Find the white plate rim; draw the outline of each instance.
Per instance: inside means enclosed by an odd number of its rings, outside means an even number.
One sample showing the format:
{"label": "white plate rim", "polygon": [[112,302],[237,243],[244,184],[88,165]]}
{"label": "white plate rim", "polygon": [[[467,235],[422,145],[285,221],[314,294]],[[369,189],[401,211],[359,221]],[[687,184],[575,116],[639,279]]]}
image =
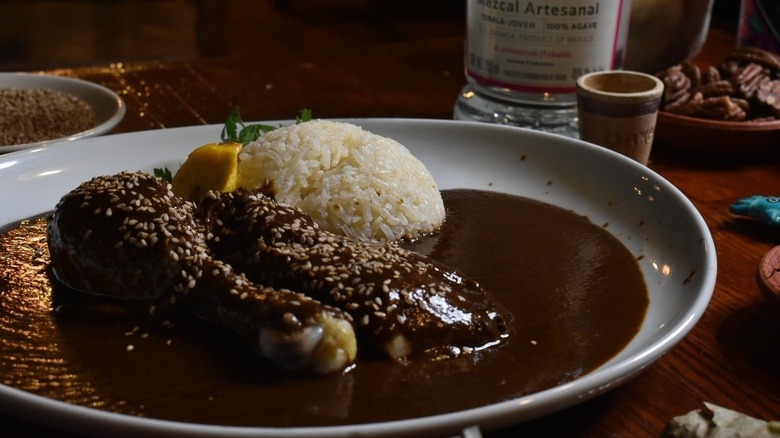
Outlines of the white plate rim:
{"label": "white plate rim", "polygon": [[[455,135],[474,132],[486,135],[486,142],[497,138],[521,141],[520,145],[534,150],[536,143],[592,158],[633,174],[656,190],[671,197],[700,235],[704,272],[696,274],[697,293],[691,304],[661,338],[643,347],[640,353],[618,360],[612,360],[597,370],[566,384],[530,395],[484,407],[429,417],[373,424],[304,428],[276,428],[217,426],[175,422],[122,415],[71,405],[0,385],[0,399],[13,399],[15,404],[6,408],[17,415],[28,416],[31,409],[46,413],[54,426],[68,428],[76,421],[87,419],[87,424],[80,424],[80,431],[99,433],[109,430],[122,433],[153,432],[160,435],[204,436],[208,435],[235,436],[333,437],[338,436],[402,436],[421,433],[451,433],[473,424],[489,430],[525,421],[557,411],[591,398],[617,386],[644,370],[684,338],[698,321],[705,310],[714,290],[717,263],[713,240],[706,223],[691,202],[673,185],[651,170],[615,153],[591,144],[546,133],[505,126],[446,120],[404,119],[349,119],[349,121],[381,134],[387,131],[403,136],[439,134]],[[147,140],[158,137],[161,144],[181,136],[203,138],[202,143],[217,140],[221,126],[211,125],[113,135],[74,142],[69,154],[107,147],[130,139]],[[0,182],[4,168],[12,169],[17,164],[30,160],[46,164],[57,162],[57,148],[42,147],[37,149],[12,153],[0,157]],[[0,225],[11,223],[10,216],[0,214]],[[13,219],[18,220],[46,210],[17,215]],[[503,191],[500,184],[491,183],[489,188]],[[0,193],[0,203],[10,195]],[[286,123],[290,121],[273,121],[266,124]],[[169,160],[159,165],[172,165]],[[192,143],[190,150],[199,145]]]}
{"label": "white plate rim", "polygon": [[101,85],[81,79],[41,73],[17,72],[0,73],[0,88],[18,89],[23,88],[46,88],[74,95],[89,105],[95,113],[96,121],[95,126],[83,131],[64,137],[38,142],[13,145],[0,145],[0,153],[37,148],[44,146],[70,142],[79,139],[102,135],[113,129],[124,117],[126,113],[126,106],[122,98],[116,93]]}

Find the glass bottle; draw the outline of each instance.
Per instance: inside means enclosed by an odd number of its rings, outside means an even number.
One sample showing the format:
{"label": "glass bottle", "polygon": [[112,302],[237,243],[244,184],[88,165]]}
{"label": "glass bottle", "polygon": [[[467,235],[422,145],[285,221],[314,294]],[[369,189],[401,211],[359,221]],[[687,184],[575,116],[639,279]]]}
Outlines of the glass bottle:
{"label": "glass bottle", "polygon": [[464,61],[467,84],[461,91],[454,108],[454,119],[480,121],[525,127],[577,137],[576,93],[575,83],[578,76],[590,72],[622,68],[631,6],[629,0],[467,0],[467,30]]}

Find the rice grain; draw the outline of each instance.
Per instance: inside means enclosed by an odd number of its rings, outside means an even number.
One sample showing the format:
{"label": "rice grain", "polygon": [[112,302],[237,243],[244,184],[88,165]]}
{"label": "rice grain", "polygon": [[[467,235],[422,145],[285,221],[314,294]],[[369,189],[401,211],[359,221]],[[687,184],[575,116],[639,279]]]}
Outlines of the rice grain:
{"label": "rice grain", "polygon": [[434,179],[425,166],[397,141],[368,132],[353,124],[319,120],[311,121],[276,129],[262,136],[256,141],[244,147],[239,156],[239,184],[249,188],[259,187],[270,181],[277,201],[301,209],[313,217],[321,228],[353,238],[365,240],[394,241],[401,239],[412,239],[437,230],[441,227],[445,214],[442,198]]}

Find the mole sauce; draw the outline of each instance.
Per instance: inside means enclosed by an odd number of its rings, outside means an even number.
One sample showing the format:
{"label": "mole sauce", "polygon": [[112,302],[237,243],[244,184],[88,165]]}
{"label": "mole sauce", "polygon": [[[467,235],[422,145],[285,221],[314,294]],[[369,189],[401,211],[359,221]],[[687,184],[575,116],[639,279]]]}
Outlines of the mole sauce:
{"label": "mole sauce", "polygon": [[553,387],[588,373],[615,355],[633,338],[643,320],[648,304],[647,289],[634,257],[618,240],[583,216],[538,201],[491,192],[468,190],[443,191],[448,216],[441,233],[404,246],[426,254],[474,279],[497,298],[510,314],[512,333],[502,345],[453,359],[400,364],[389,361],[359,358],[355,368],[344,374],[312,377],[293,375],[274,369],[255,357],[243,340],[203,322],[174,315],[151,320],[143,305],[119,305],[111,300],[87,297],[51,283],[49,276],[44,218],[29,220],[0,236],[0,383],[54,399],[114,412],[195,423],[273,427],[338,425],[385,421],[439,414],[486,405]]}

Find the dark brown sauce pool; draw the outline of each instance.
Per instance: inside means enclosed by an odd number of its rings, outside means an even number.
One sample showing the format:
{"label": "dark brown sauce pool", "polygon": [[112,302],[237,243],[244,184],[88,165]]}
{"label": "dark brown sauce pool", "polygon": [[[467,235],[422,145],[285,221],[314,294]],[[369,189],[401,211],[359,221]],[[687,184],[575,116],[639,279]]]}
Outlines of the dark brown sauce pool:
{"label": "dark brown sauce pool", "polygon": [[[140,312],[123,310],[98,301],[87,302],[67,290],[52,289],[46,272],[48,256],[42,219],[17,227],[0,237],[0,383],[59,400],[115,412],[188,422],[248,426],[322,426],[384,421],[438,414],[486,405],[555,386],[586,374],[619,352],[638,330],[648,305],[647,290],[634,257],[612,235],[582,217],[562,209],[528,199],[482,191],[458,190],[442,192],[448,213],[443,233],[411,247],[469,275],[494,294],[512,315],[513,334],[505,344],[471,356],[438,362],[401,365],[383,361],[360,361],[348,374],[313,378],[293,377],[270,369],[254,358],[241,341],[197,321],[181,319],[165,324],[150,321]],[[61,304],[63,311],[51,310]]]}

